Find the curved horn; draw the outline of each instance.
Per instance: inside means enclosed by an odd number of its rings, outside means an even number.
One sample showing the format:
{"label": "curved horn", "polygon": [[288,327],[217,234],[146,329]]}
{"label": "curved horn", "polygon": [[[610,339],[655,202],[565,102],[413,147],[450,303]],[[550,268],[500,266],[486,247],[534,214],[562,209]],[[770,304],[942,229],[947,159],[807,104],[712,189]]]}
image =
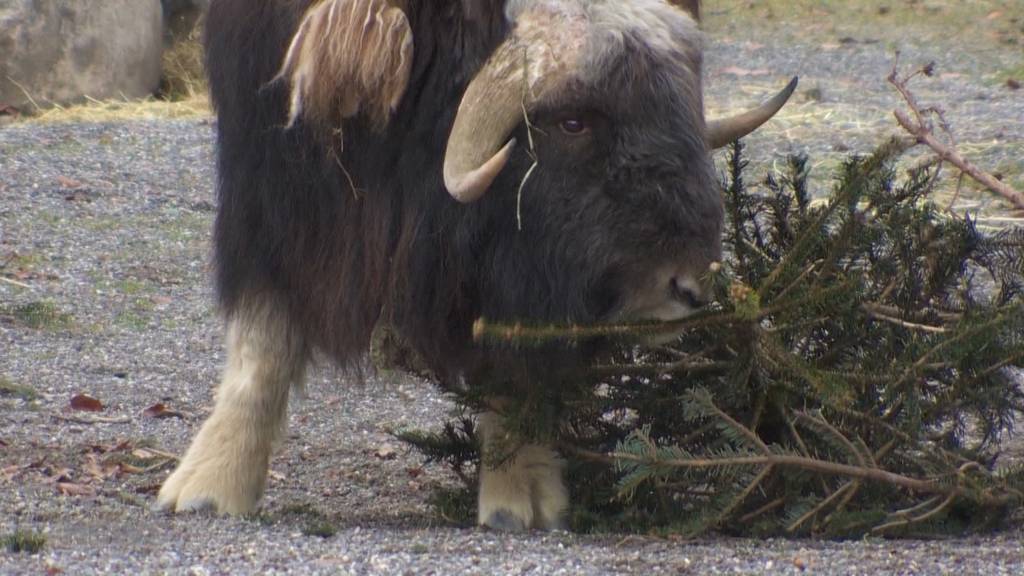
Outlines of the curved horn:
{"label": "curved horn", "polygon": [[563,15],[540,12],[519,14],[514,34],[500,46],[471,81],[463,96],[447,144],[443,171],[445,186],[453,198],[460,202],[469,203],[480,198],[505,166],[515,145],[515,140],[508,138],[535,101],[542,100],[564,85],[582,50],[582,34],[575,30],[580,24],[571,22],[557,26],[568,40],[557,45],[550,40],[551,20]]}
{"label": "curved horn", "polygon": [[793,77],[785,88],[773,97],[756,108],[732,117],[707,121],[707,139],[710,148],[717,149],[749,134],[758,128],[774,116],[788,100],[793,93],[798,83],[798,77]]}
{"label": "curved horn", "polygon": [[445,186],[455,200],[465,203],[473,202],[480,198],[505,166],[515,145],[515,140],[507,140],[509,135],[522,119],[523,87],[523,72],[513,65],[510,44],[501,46],[469,84],[460,105],[447,143],[443,171]]}

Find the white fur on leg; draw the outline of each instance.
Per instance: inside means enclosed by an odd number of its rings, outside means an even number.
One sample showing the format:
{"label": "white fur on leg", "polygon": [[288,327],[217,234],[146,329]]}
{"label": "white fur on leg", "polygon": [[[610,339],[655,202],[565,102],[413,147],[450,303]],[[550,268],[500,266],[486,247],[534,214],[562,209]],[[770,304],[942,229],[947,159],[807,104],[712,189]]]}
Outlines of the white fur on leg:
{"label": "white fur on leg", "polygon": [[532,444],[519,447],[507,461],[493,468],[485,463],[492,450],[498,449],[505,436],[500,416],[493,413],[486,413],[480,417],[480,426],[483,436],[484,462],[481,466],[478,508],[478,523],[498,530],[521,531],[529,528],[546,529],[565,529],[569,501],[568,492],[563,480],[565,464],[553,449],[547,446]]}
{"label": "white fur on leg", "polygon": [[227,335],[228,359],[213,412],[203,425],[174,473],[165,481],[158,495],[157,506],[164,510],[181,511],[211,508],[217,512],[237,515],[253,511],[264,490],[273,444],[283,431],[289,390],[294,385],[301,385],[305,366],[305,351],[298,338],[288,330],[287,320],[267,306],[250,309],[230,321]]}

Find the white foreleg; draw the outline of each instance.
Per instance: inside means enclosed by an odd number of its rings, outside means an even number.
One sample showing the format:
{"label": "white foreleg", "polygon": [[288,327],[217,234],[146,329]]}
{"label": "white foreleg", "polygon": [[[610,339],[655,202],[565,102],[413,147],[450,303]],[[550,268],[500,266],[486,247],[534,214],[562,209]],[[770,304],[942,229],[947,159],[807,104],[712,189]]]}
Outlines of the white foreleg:
{"label": "white foreleg", "polygon": [[157,507],[165,510],[182,511],[210,508],[217,512],[237,515],[253,511],[264,490],[273,445],[284,431],[289,389],[302,383],[307,358],[305,346],[290,327],[284,314],[265,303],[257,306],[248,306],[229,321],[227,335],[227,365],[217,392],[214,410],[199,431],[175,472],[165,481],[158,495]]}
{"label": "white foreleg", "polygon": [[483,455],[480,473],[480,486],[478,506],[478,524],[501,530],[520,531],[532,528],[549,530],[567,528],[566,516],[569,504],[568,491],[564,482],[565,463],[552,448],[543,445],[531,444],[518,447],[508,460],[494,467],[487,465],[488,455],[501,450],[501,443],[508,439],[500,416],[492,412],[481,415],[480,425],[483,441]]}

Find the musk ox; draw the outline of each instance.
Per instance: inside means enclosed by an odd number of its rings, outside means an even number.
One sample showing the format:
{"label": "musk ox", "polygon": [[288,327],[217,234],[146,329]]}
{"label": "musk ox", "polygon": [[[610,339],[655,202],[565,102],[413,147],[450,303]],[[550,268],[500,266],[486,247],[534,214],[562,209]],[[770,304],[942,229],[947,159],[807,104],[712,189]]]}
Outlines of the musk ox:
{"label": "musk ox", "polygon": [[[704,301],[700,277],[719,256],[723,209],[708,150],[749,132],[776,112],[792,91],[792,84],[769,103],[732,119],[704,122],[700,35],[694,17],[668,0],[213,0],[208,15],[206,45],[211,94],[218,116],[219,211],[216,219],[214,260],[219,301],[227,321],[227,362],[213,411],[157,497],[160,508],[179,511],[209,507],[224,514],[253,511],[264,488],[272,444],[284,425],[289,389],[302,383],[309,357],[316,351],[350,367],[365,355],[375,323],[387,321],[442,379],[468,382],[499,378],[507,396],[535,386],[556,386],[558,355],[483,349],[472,344],[471,327],[476,318],[587,323],[627,318],[669,320],[684,316]],[[507,463],[481,467],[479,523],[500,529],[563,528],[568,501],[562,462],[550,446],[520,445]],[[493,411],[480,417],[485,452],[503,435],[502,418]],[[500,390],[489,405],[501,407]]]}

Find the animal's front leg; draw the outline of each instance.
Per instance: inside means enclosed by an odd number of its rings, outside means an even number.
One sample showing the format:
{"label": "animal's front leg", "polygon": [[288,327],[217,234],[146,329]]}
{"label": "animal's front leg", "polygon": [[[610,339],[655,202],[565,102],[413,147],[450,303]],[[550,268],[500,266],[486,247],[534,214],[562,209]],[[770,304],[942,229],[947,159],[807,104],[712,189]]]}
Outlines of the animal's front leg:
{"label": "animal's front leg", "polygon": [[273,445],[284,429],[289,389],[303,378],[306,354],[300,338],[289,328],[287,318],[271,306],[264,304],[259,306],[248,306],[229,320],[227,340],[228,358],[222,381],[217,391],[214,410],[199,431],[175,472],[167,479],[159,492],[157,506],[164,510],[183,511],[210,508],[219,513],[242,514],[253,511],[264,489]]}
{"label": "animal's front leg", "polygon": [[502,443],[508,439],[500,415],[488,413],[481,416],[480,425],[483,441],[483,456],[480,471],[480,486],[478,506],[478,524],[499,530],[520,531],[531,528],[542,529],[566,529],[569,499],[564,480],[565,463],[551,447],[534,444],[520,446],[504,461],[494,466],[488,464],[489,456],[503,449]]}

